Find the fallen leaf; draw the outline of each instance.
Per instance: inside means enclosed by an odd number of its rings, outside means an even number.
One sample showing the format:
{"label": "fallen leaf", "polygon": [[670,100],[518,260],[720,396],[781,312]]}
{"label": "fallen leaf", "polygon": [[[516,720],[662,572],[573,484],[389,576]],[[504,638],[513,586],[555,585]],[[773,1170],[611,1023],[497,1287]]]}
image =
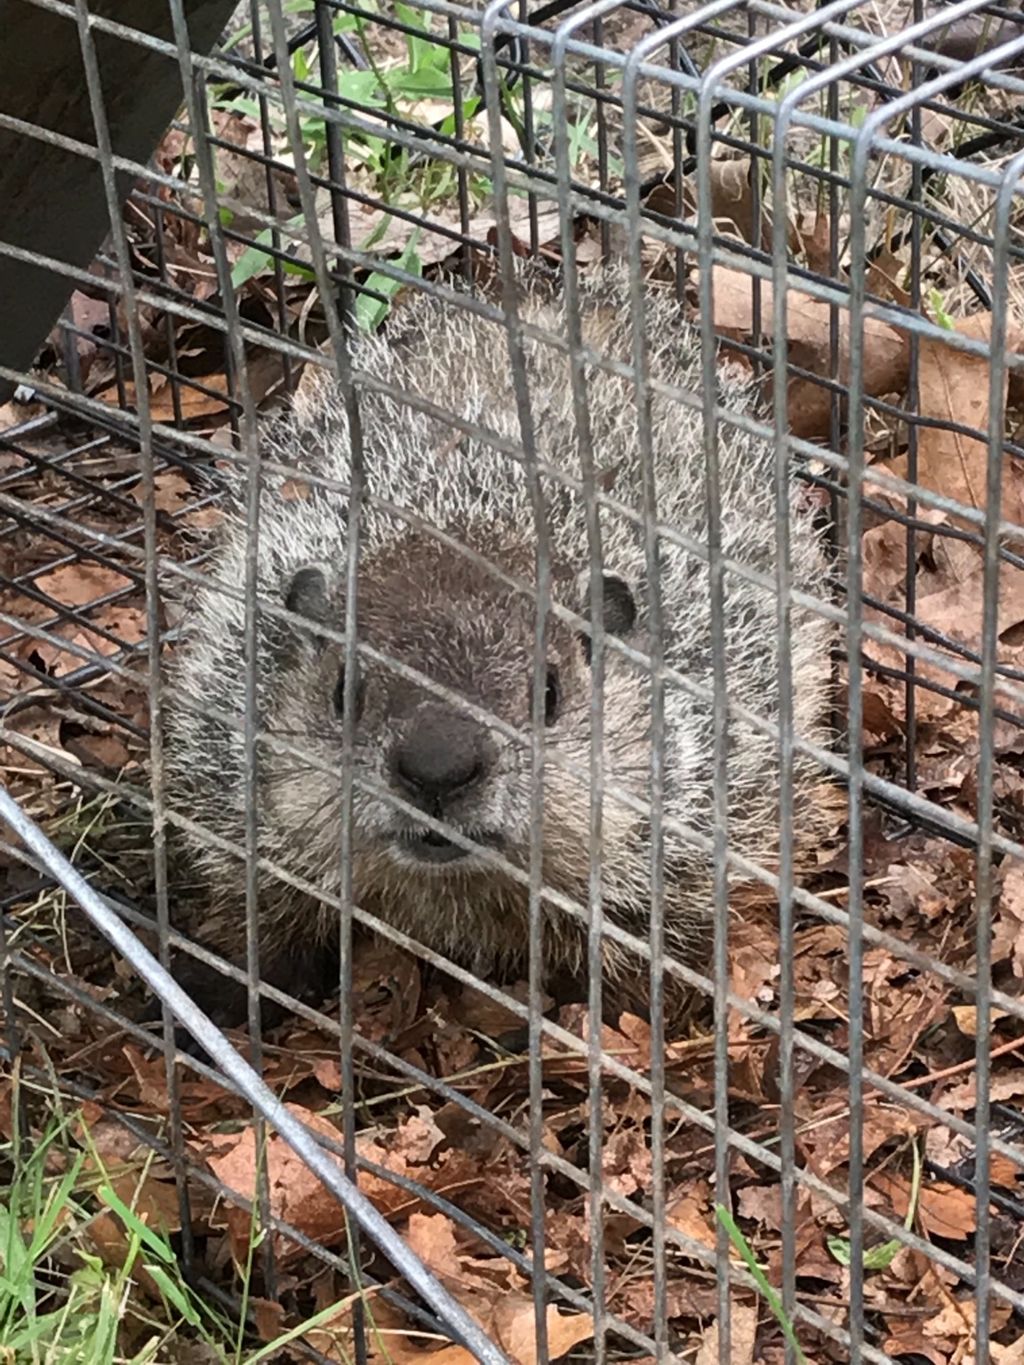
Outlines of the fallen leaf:
{"label": "fallen leaf", "polygon": [[[513,1032],[520,1032],[526,1027],[523,1019],[500,1001],[470,986],[464,986],[453,1002],[453,1015],[466,1028],[489,1038],[496,1039]],[[502,992],[518,1003],[524,1004],[528,1001],[529,987],[527,982],[516,982]],[[542,996],[542,1011],[550,1008],[552,1002],[550,997]]]}
{"label": "fallen leaf", "polygon": [[705,1182],[700,1181],[667,1200],[666,1206],[666,1220],[669,1226],[699,1244],[712,1249],[717,1246],[717,1227],[711,1206],[709,1188]]}
{"label": "fallen leaf", "polygon": [[[112,1213],[100,1212],[89,1221],[84,1230],[95,1251],[106,1266],[118,1269],[125,1266],[129,1250],[129,1234],[121,1220]],[[133,1281],[141,1287],[152,1302],[161,1302],[161,1292],[144,1264],[142,1251],[136,1251],[129,1272]]]}
{"label": "fallen leaf", "polygon": [[[977,1038],[977,1006],[954,1006],[952,1012],[955,1021],[959,1031],[967,1037]],[[1001,1019],[1009,1017],[1005,1011],[992,1007],[990,1015],[990,1022],[994,1023]]]}
{"label": "fallen leaf", "polygon": [[87,733],[66,734],[62,726],[61,737],[63,747],[80,761],[84,767],[96,768],[111,773],[117,773],[124,769],[131,760],[132,755],[123,737],[117,733]]}
{"label": "fallen leaf", "polygon": [[[989,1086],[990,1101],[997,1103],[1013,1100],[1018,1102],[1024,1095],[1024,1068],[1012,1067],[1001,1071],[991,1078]],[[962,1113],[974,1108],[977,1101],[976,1080],[972,1074],[967,1080],[946,1092],[942,1099],[944,1107],[955,1113]]]}
{"label": "fallen leaf", "polygon": [[882,1348],[891,1359],[923,1361],[928,1365],[949,1365],[951,1352],[955,1342],[951,1341],[942,1349],[935,1342],[925,1337],[922,1323],[912,1319],[895,1318],[887,1322],[889,1336],[882,1341]]}
{"label": "fallen leaf", "polygon": [[[158,472],[154,478],[154,502],[157,510],[172,515],[182,512],[195,500],[195,492],[188,480],[180,471],[173,469]],[[140,483],[131,490],[132,497],[141,505],[145,504],[146,493],[144,484]]]}
{"label": "fallen leaf", "polygon": [[[816,1124],[804,1137],[808,1163],[817,1175],[824,1176],[848,1162],[850,1136],[848,1116],[842,1115]],[[890,1104],[873,1103],[865,1106],[862,1124],[862,1150],[866,1159],[892,1138],[913,1135],[925,1122],[911,1112]]]}
{"label": "fallen leaf", "polygon": [[84,606],[131,586],[132,580],[105,566],[76,562],[38,576],[35,581],[36,587],[62,604],[68,606]]}
{"label": "fallen leaf", "polygon": [[738,236],[743,241],[755,246],[762,234],[758,232],[754,214],[755,198],[751,181],[751,157],[713,158],[710,169],[712,212],[716,225],[724,234]]}
{"label": "fallen leaf", "polygon": [[[746,1365],[753,1361],[757,1330],[758,1317],[757,1308],[732,1302],[729,1318],[729,1344],[731,1365]],[[720,1330],[717,1322],[713,1322],[704,1333],[696,1358],[695,1365],[719,1365],[719,1342]]]}
{"label": "fallen leaf", "polygon": [[[203,376],[191,383],[178,384],[178,410],[175,406],[174,391],[164,376],[148,376],[151,419],[160,422],[172,422],[176,420],[176,414],[179,409],[184,421],[219,414],[227,410],[229,398],[228,380],[223,373]],[[127,409],[137,409],[137,388],[133,381],[125,381],[123,399],[118,384],[113,384],[97,393],[96,397],[102,402]],[[201,384],[213,393],[202,392],[193,384]]]}
{"label": "fallen leaf", "polygon": [[460,1273],[460,1263],[456,1248],[455,1224],[443,1214],[414,1213],[410,1218],[404,1237],[408,1246],[432,1272],[441,1277],[457,1278]]}
{"label": "fallen leaf", "polygon": [[[821,377],[832,376],[830,305],[795,288],[787,290],[787,338],[792,362]],[[906,336],[884,322],[869,316],[864,318],[864,390],[870,396],[904,392],[909,370],[909,344]],[[717,266],[713,270],[713,320],[715,329],[758,344],[762,338],[754,336],[754,278],[745,272]],[[828,433],[833,397],[828,390],[796,377],[789,384],[789,408],[790,430],[803,437],[823,436]],[[838,362],[835,378],[841,383],[848,383],[851,344],[849,314],[838,308]],[[760,328],[766,338],[772,340],[773,291],[769,281],[759,280]]]}
{"label": "fallen leaf", "polygon": [[248,1301],[249,1306],[253,1314],[258,1335],[262,1342],[271,1342],[283,1333],[286,1327],[286,1310],[281,1303],[250,1294]]}
{"label": "fallen leaf", "polygon": [[414,1165],[420,1165],[430,1160],[439,1144],[445,1140],[443,1132],[437,1124],[428,1106],[421,1106],[418,1113],[411,1115],[399,1127],[389,1148],[393,1156]]}
{"label": "fallen leaf", "polygon": [[1013,975],[1019,979],[1024,979],[1024,864],[1015,859],[1007,859],[1003,869],[998,897],[993,908],[993,930],[992,957],[994,962],[1009,962]]}
{"label": "fallen leaf", "polygon": [[[498,1299],[495,1305],[491,1331],[498,1345],[519,1365],[534,1365],[538,1358],[535,1315],[532,1297],[524,1295],[507,1295]],[[563,1313],[552,1304],[546,1312],[546,1330],[549,1356],[555,1361],[593,1335],[593,1321],[589,1315]]]}
{"label": "fallen leaf", "polygon": [[1000,1345],[994,1342],[990,1343],[989,1350],[990,1356],[995,1365],[1024,1365],[1024,1336],[1020,1336],[1015,1342],[1008,1345]]}
{"label": "fallen leaf", "polygon": [[782,1191],[778,1184],[769,1185],[747,1186],[739,1191],[737,1197],[738,1210],[742,1217],[758,1222],[768,1229],[775,1231],[780,1230],[782,1217]]}
{"label": "fallen leaf", "polygon": [[[346,1213],[336,1198],[278,1134],[269,1133],[266,1141],[265,1164],[270,1213],[288,1222],[326,1248],[336,1245],[347,1237]],[[255,1128],[250,1125],[237,1135],[210,1134],[196,1142],[213,1174],[237,1194],[250,1201],[256,1197],[258,1157]],[[236,1261],[244,1265],[251,1232],[251,1215],[244,1209],[229,1204],[224,1210]],[[340,1131],[325,1118],[298,1105],[287,1104],[288,1111],[314,1133],[340,1142]],[[302,1253],[299,1246],[279,1233],[275,1237],[275,1254],[283,1261]]]}
{"label": "fallen leaf", "polygon": [[[919,594],[915,609],[916,619],[975,649],[979,649],[982,640],[985,573],[982,550],[977,546],[963,542],[956,543],[956,549],[952,552],[950,542],[944,540],[934,545],[933,556],[938,566],[937,577],[946,577],[948,585],[929,592],[927,580],[919,580]],[[1024,570],[1000,560],[999,571],[996,632],[1001,637],[1018,628],[1024,620]]]}
{"label": "fallen leaf", "polygon": [[797,224],[793,230],[793,235],[798,249],[802,251],[810,270],[823,275],[830,270],[831,253],[830,240],[831,236],[829,215],[819,207],[815,215],[813,224],[809,227],[804,227],[803,214],[799,216]]}
{"label": "fallen leaf", "polygon": [[[947,1182],[922,1182],[914,1212],[928,1234],[954,1240],[966,1240],[976,1228],[976,1208],[973,1194]],[[909,1206],[911,1189],[910,1183],[902,1177],[880,1171],[870,1179],[872,1187],[890,1199],[894,1215],[900,1220],[905,1217]]]}
{"label": "fallen leaf", "polygon": [[622,1128],[608,1138],[602,1149],[602,1164],[605,1186],[614,1192],[626,1198],[649,1188],[652,1168],[652,1156],[644,1134],[640,1128]]}
{"label": "fallen leaf", "polygon": [[[486,1297],[476,1294],[458,1295],[467,1311],[515,1365],[536,1365],[538,1358],[536,1326],[532,1296],[518,1292]],[[366,1332],[366,1355],[370,1362],[386,1362],[390,1365],[475,1365],[477,1358],[463,1347],[451,1344],[432,1351],[425,1350],[418,1334],[414,1339],[401,1329],[394,1313],[383,1303],[375,1303],[372,1309],[373,1330]],[[589,1315],[565,1314],[552,1304],[546,1311],[548,1354],[552,1361],[558,1360],[580,1343],[593,1335],[593,1323]],[[346,1304],[327,1328],[322,1326],[307,1335],[307,1341],[329,1360],[348,1363],[353,1354],[350,1304]]]}
{"label": "fallen leaf", "polygon": [[879,298],[891,301],[906,307],[910,306],[911,294],[902,283],[909,277],[908,262],[903,261],[887,249],[882,249],[871,261],[868,271],[868,292]]}
{"label": "fallen leaf", "polygon": [[[919,413],[922,418],[962,425],[986,434],[989,426],[990,359],[957,349],[944,340],[929,336],[920,338],[918,371]],[[984,510],[987,501],[986,486],[989,457],[987,441],[929,424],[918,429],[917,480],[924,486],[970,508]],[[1019,476],[1008,457],[1003,462],[1001,516],[1024,527],[1024,500]],[[991,334],[991,317],[986,314],[978,314],[957,323],[958,335],[987,343]],[[1009,328],[1006,348],[1011,351],[1018,349],[1023,335],[1019,329]],[[1007,376],[1003,374],[1004,400],[1006,395]]]}

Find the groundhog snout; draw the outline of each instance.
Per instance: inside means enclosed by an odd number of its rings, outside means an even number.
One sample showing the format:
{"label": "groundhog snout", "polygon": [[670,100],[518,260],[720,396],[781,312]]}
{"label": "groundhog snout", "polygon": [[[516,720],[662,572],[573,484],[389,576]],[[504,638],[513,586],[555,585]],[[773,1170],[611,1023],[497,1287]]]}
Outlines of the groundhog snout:
{"label": "groundhog snout", "polygon": [[493,765],[492,745],[485,729],[471,718],[440,706],[431,706],[418,712],[391,751],[391,776],[397,787],[419,804],[431,808],[442,808],[456,798],[467,796],[485,780]]}

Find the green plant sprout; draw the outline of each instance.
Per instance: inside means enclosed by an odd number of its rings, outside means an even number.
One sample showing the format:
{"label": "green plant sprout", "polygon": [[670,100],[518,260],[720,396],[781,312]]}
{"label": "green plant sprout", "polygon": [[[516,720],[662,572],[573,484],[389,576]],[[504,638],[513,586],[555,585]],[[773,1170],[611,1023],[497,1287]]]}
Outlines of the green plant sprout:
{"label": "green plant sprout", "polygon": [[759,1292],[776,1318],[787,1341],[792,1348],[800,1365],[805,1365],[806,1360],[792,1324],[778,1295],[769,1282],[763,1270],[758,1264],[752,1250],[728,1209],[718,1203],[715,1210],[718,1221],[725,1227],[731,1242],[741,1256],[756,1284]]}
{"label": "green plant sprout", "polygon": [[[865,1270],[876,1270],[887,1269],[903,1245],[897,1238],[863,1250],[863,1266]],[[904,1218],[904,1227],[908,1232],[912,1228],[919,1198],[922,1170],[922,1162],[916,1143],[911,1142],[913,1169],[910,1195],[906,1214]],[[848,1266],[851,1262],[851,1248],[848,1239],[833,1236],[827,1239],[827,1245],[830,1252],[841,1265]]]}

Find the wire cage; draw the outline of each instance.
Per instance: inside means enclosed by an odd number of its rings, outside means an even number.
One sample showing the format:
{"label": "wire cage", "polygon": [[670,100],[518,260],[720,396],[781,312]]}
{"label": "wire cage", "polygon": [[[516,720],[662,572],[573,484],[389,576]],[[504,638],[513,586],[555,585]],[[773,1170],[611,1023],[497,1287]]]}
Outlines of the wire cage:
{"label": "wire cage", "polygon": [[[219,1359],[204,1313],[234,1313],[254,1359],[588,1360],[1018,1360],[1024,1342],[1021,939],[1024,910],[1024,449],[1024,19],[1014,6],[649,0],[451,3],[1,2],[0,225],[0,700],[5,1163],[16,1214],[32,1143],[75,1194],[64,1233],[38,1251],[35,1310],[3,1311],[8,1346],[86,1306],[67,1269],[83,1249],[131,1275],[118,1326],[126,1359]],[[474,891],[446,899],[443,867],[407,864],[402,896],[437,913],[400,915],[397,873],[374,883],[365,844],[370,796],[408,838],[475,859]],[[275,735],[267,715],[300,715],[320,694],[297,670],[266,703],[275,638],[288,629],[333,660],[333,719]],[[327,551],[343,592],[326,620],[313,594],[267,591],[266,564],[304,572]],[[502,765],[494,829],[423,792],[471,787]],[[267,975],[267,905],[310,980]],[[381,696],[374,724],[415,747],[372,771],[360,736]],[[466,509],[503,507],[515,543],[478,536]],[[167,722],[179,704],[195,719],[188,784]],[[256,776],[286,749],[289,815]],[[572,970],[548,973],[554,924],[573,927]],[[519,661],[514,706],[491,676],[495,654]],[[302,850],[330,836],[319,886],[303,872]],[[632,588],[601,553],[631,537]],[[178,1324],[137,1357],[160,1302]],[[470,658],[453,682],[437,620]],[[198,620],[206,671],[179,671]],[[639,881],[632,921],[616,914],[621,880]],[[242,1011],[225,1034],[209,1019],[229,997]],[[621,990],[609,967],[629,950],[634,971]],[[391,781],[404,760],[430,768],[415,781]],[[238,894],[217,899],[217,864]]]}

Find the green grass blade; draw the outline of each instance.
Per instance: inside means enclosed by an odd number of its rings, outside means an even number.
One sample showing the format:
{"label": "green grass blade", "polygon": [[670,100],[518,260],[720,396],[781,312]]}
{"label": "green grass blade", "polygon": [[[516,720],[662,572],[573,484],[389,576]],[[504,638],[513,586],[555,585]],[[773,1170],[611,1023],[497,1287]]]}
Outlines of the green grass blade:
{"label": "green grass blade", "polygon": [[793,1326],[783,1308],[781,1301],[758,1264],[745,1238],[729,1212],[724,1206],[716,1205],[716,1216],[726,1229],[731,1241],[741,1256],[755,1281],[762,1296],[768,1304],[801,1365],[805,1365],[805,1358],[794,1330]]}

